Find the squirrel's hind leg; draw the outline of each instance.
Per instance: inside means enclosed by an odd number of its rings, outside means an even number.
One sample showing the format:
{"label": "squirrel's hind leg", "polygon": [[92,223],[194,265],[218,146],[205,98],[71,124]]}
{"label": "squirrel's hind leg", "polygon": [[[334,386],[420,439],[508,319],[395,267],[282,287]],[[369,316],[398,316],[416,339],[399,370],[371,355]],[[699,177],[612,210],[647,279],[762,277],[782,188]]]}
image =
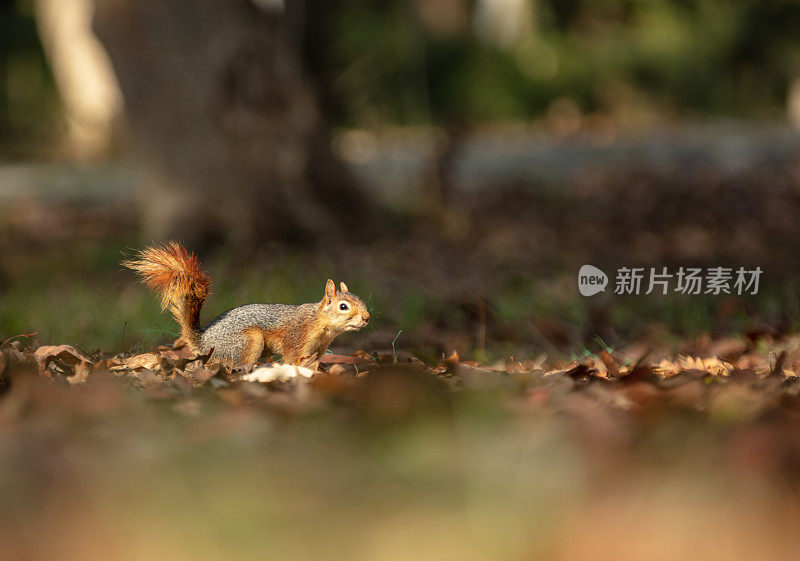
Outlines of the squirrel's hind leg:
{"label": "squirrel's hind leg", "polygon": [[235,361],[238,365],[242,365],[257,362],[262,355],[265,347],[264,334],[263,329],[256,327],[245,329],[242,333],[245,343],[242,353]]}

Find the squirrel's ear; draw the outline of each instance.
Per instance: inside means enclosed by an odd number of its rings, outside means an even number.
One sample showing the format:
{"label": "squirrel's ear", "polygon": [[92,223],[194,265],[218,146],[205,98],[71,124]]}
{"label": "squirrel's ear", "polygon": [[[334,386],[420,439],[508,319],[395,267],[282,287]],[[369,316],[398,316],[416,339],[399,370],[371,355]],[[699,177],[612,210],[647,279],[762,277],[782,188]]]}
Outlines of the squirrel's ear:
{"label": "squirrel's ear", "polygon": [[343,282],[340,282],[340,288],[341,292],[349,292],[347,285]]}
{"label": "squirrel's ear", "polygon": [[331,300],[336,294],[336,290],[335,285],[333,280],[328,279],[326,284],[325,291],[325,299]]}

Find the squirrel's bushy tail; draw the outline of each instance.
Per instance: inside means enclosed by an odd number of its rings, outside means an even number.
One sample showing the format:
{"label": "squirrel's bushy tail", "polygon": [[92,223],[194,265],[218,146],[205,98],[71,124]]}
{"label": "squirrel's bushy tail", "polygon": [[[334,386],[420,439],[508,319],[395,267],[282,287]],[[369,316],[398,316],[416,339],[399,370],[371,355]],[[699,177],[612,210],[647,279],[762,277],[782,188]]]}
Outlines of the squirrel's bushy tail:
{"label": "squirrel's bushy tail", "polygon": [[181,327],[181,338],[198,351],[201,331],[199,321],[201,309],[210,289],[211,281],[205,272],[197,256],[190,252],[177,242],[172,241],[161,245],[152,246],[143,250],[134,258],[123,261],[122,265],[138,273],[144,283],[160,296],[162,309],[169,309]]}

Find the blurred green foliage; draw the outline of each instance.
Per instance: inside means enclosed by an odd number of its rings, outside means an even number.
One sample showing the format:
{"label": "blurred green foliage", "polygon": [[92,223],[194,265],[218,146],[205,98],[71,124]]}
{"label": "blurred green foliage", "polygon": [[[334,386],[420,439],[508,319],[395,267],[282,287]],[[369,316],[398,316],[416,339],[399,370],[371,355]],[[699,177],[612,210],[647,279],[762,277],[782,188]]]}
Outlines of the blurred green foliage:
{"label": "blurred green foliage", "polygon": [[[569,97],[584,111],[601,111],[612,115],[643,108],[657,112],[685,111],[750,116],[773,116],[782,112],[789,80],[800,69],[800,4],[787,1],[670,0],[654,1],[614,0],[553,0],[533,2],[527,29],[512,42],[502,44],[482,36],[474,7],[464,3],[468,17],[461,27],[421,19],[414,3],[406,1],[346,0],[335,21],[328,61],[338,72],[332,83],[341,100],[343,121],[355,125],[372,122],[460,124],[496,120],[529,120],[541,116],[556,98]],[[433,0],[429,4],[454,4]]]}

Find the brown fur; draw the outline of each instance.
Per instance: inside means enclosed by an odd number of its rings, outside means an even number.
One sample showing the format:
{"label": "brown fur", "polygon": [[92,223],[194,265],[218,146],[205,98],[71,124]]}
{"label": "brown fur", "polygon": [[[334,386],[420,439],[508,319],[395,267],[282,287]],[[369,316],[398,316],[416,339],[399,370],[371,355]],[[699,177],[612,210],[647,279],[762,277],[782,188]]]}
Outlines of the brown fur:
{"label": "brown fur", "polygon": [[176,242],[172,241],[165,244],[149,247],[142,251],[136,258],[123,261],[122,265],[138,273],[144,283],[160,296],[162,310],[169,308],[181,328],[181,338],[196,350],[200,350],[199,346],[200,326],[199,321],[201,308],[210,291],[211,280],[204,271],[198,258]]}
{"label": "brown fur", "polygon": [[285,346],[286,337],[289,330],[288,326],[283,328],[279,328],[263,331],[264,345],[266,350],[268,350],[274,354],[283,354],[283,350]]}
{"label": "brown fur", "polygon": [[243,330],[242,334],[246,341],[242,362],[246,364],[257,362],[263,353],[265,345],[265,334],[264,330],[258,327],[251,327]]}

